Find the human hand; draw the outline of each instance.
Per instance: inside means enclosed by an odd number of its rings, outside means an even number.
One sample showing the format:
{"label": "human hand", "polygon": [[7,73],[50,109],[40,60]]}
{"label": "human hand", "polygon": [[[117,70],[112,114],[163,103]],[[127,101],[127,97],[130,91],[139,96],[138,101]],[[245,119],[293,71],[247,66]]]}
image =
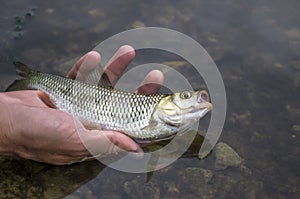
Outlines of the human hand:
{"label": "human hand", "polygon": [[[129,137],[121,133],[114,131],[110,131],[88,130],[75,118],[71,115],[56,109],[50,108],[40,100],[37,94],[38,91],[15,91],[13,92],[1,93],[0,98],[0,109],[2,113],[0,117],[0,153],[5,154],[15,154],[24,158],[57,165],[62,165],[80,161],[87,157],[91,157],[90,152],[85,148],[93,149],[92,154],[111,154],[116,153],[121,150],[133,151],[138,153],[142,152],[139,146]],[[125,69],[135,56],[134,50],[129,46],[122,46],[116,53],[111,60],[106,68],[106,72],[113,86],[120,77]],[[89,52],[78,61],[66,76],[73,79],[80,79],[100,63],[100,55],[96,52]],[[143,82],[158,82],[154,84],[142,86],[136,91],[148,94],[153,94],[158,90],[163,80],[162,72],[156,71],[151,71]]]}

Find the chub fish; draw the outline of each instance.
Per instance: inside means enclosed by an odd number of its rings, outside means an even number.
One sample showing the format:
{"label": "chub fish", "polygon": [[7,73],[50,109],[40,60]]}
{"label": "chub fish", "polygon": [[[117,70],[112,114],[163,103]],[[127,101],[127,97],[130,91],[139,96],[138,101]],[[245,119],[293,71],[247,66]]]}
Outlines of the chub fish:
{"label": "chub fish", "polygon": [[51,74],[41,72],[29,69],[26,65],[15,61],[16,71],[23,78],[15,81],[7,90],[36,89],[41,91],[48,96],[53,106],[58,109],[72,114],[80,120],[87,128],[113,130],[119,131],[137,140],[154,140],[167,139],[183,131],[206,115],[212,109],[212,105],[209,101],[209,97],[207,91],[187,91],[170,94],[161,94],[149,95],[133,93],[115,89],[111,86],[101,84],[94,85]]}

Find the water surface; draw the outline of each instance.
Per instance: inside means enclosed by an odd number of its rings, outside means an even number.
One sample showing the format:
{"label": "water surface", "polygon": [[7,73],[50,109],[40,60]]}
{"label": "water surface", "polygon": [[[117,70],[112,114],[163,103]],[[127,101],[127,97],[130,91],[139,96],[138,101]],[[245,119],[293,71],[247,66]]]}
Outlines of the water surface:
{"label": "water surface", "polygon": [[[232,147],[243,160],[243,166],[231,166],[226,169],[216,171],[214,154],[201,161],[195,157],[182,158],[163,170],[156,171],[147,182],[147,174],[127,174],[105,167],[99,163],[92,162],[63,167],[57,167],[14,158],[0,158],[0,197],[7,198],[25,197],[36,198],[162,198],[297,198],[299,194],[300,174],[299,170],[300,134],[300,94],[299,90],[300,78],[300,41],[299,4],[298,0],[284,1],[237,1],[233,0],[219,1],[81,1],[59,1],[43,2],[35,0],[18,1],[4,1],[0,9],[1,30],[0,69],[0,87],[2,91],[16,78],[12,62],[17,59],[43,71],[63,74],[71,67],[63,64],[89,51],[100,42],[112,35],[131,28],[153,26],[169,28],[182,32],[199,42],[210,54],[216,63],[222,75],[225,84],[228,100],[228,109],[226,123],[220,140]],[[181,61],[178,57],[158,52],[145,51],[137,53],[136,63]],[[199,87],[199,78],[182,65],[177,67],[191,82],[194,87]],[[204,121],[200,128],[204,129],[208,121]]]}

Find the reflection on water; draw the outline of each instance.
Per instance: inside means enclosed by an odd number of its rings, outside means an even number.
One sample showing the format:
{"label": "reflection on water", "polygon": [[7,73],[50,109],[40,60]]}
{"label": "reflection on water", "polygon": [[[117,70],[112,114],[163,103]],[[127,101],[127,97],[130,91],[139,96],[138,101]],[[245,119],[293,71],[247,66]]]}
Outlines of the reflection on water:
{"label": "reflection on water", "polygon": [[[147,174],[128,174],[105,168],[101,164],[94,162],[62,167],[55,167],[17,159],[0,158],[0,197],[8,198],[23,197],[51,198],[62,197],[70,194],[67,198],[197,198],[296,198],[299,194],[299,145],[300,106],[299,102],[300,66],[300,45],[299,2],[295,0],[284,2],[277,0],[271,1],[237,1],[233,0],[219,1],[134,1],[52,1],[51,3],[34,0],[28,1],[4,1],[1,9],[1,25],[0,74],[0,89],[3,90],[16,78],[11,61],[18,59],[43,71],[65,73],[70,66],[60,67],[65,62],[83,54],[108,37],[119,32],[135,27],[156,26],[175,29],[190,36],[202,44],[215,60],[224,79],[228,100],[228,110],[226,123],[221,139],[223,143],[207,158],[201,161],[193,156],[188,158],[181,158],[167,168],[154,172],[147,182]],[[137,58],[139,64],[157,61],[176,64],[178,58],[158,53],[150,54],[139,52]],[[185,69],[185,65],[177,64],[178,70],[183,72],[195,87],[199,86],[197,77]],[[16,22],[16,16],[25,16],[25,22]],[[35,7],[34,16],[25,15]],[[230,163],[228,167],[216,167],[216,162],[220,165]],[[204,130],[208,121],[199,124]]]}

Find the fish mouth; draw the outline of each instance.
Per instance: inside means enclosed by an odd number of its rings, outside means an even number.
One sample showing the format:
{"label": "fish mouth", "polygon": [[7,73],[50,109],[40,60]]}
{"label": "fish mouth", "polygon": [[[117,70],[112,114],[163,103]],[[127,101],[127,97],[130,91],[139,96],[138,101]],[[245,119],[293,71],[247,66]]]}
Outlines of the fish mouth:
{"label": "fish mouth", "polygon": [[199,114],[200,118],[204,117],[207,113],[211,111],[213,106],[212,105],[211,103],[207,102],[205,104],[201,104],[201,107],[197,109],[197,108],[191,111],[190,113],[197,113],[198,116]]}
{"label": "fish mouth", "polygon": [[212,110],[212,106],[209,102],[210,106],[207,106],[207,107],[200,110],[199,113],[200,118],[204,117],[206,114]]}
{"label": "fish mouth", "polygon": [[200,107],[193,112],[198,112],[198,113],[200,117],[201,118],[205,116],[208,112],[212,110],[213,106],[209,101],[210,100],[209,97],[208,93],[204,90],[200,91],[197,97],[197,100],[200,106],[198,106]]}
{"label": "fish mouth", "polygon": [[211,103],[207,102],[203,102],[199,105],[201,106],[195,107],[188,113],[193,114],[199,116],[201,118],[205,116],[206,114],[212,110],[213,106]]}

